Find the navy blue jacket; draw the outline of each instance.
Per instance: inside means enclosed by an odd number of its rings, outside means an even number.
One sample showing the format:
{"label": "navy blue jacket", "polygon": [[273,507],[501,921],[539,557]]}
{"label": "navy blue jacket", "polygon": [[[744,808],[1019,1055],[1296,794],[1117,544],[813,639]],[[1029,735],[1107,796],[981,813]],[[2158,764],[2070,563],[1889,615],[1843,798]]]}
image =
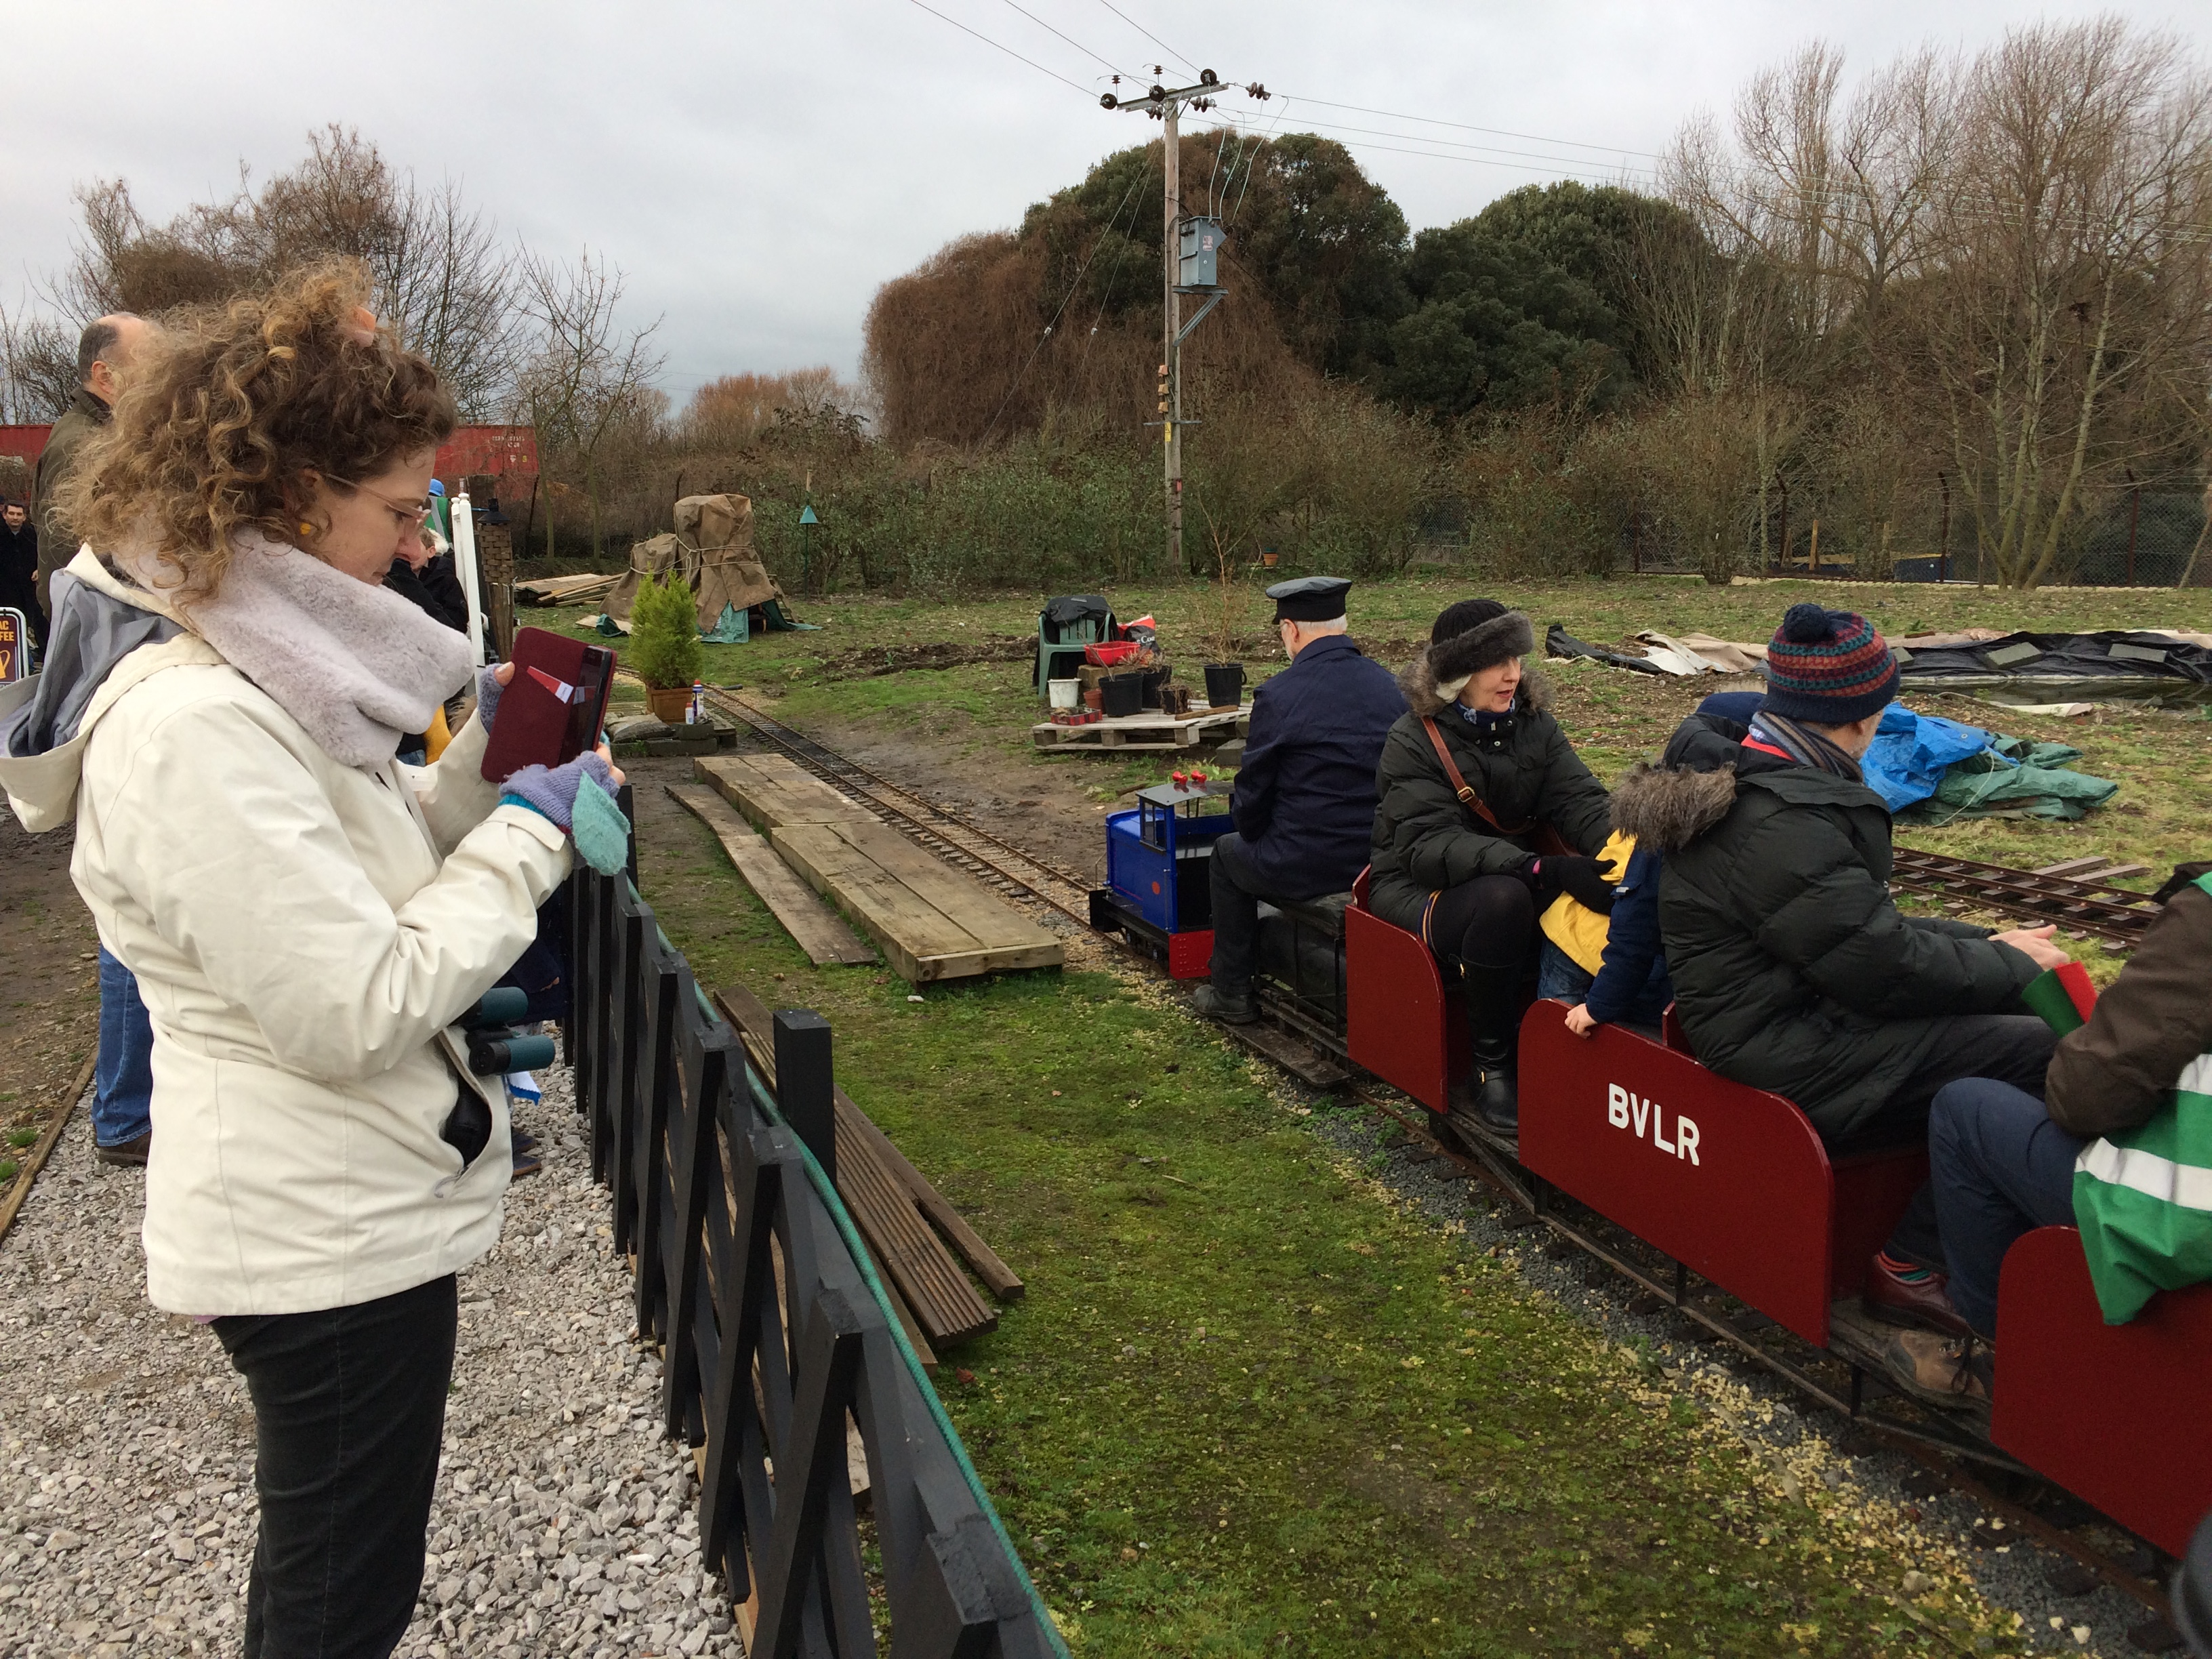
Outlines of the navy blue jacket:
{"label": "navy blue jacket", "polygon": [[1583,1000],[1590,1017],[1601,1023],[1616,1023],[1662,1011],[1673,994],[1662,950],[1658,901],[1662,861],[1660,854],[1638,846],[1615,890],[1601,969]]}
{"label": "navy blue jacket", "polygon": [[1364,657],[1348,635],[1319,637],[1303,648],[1290,666],[1257,689],[1231,807],[1239,834],[1251,847],[1255,873],[1267,893],[1290,899],[1305,899],[1347,890],[1368,860],[1377,802],[1376,775],[1385,738],[1407,706],[1394,674]]}

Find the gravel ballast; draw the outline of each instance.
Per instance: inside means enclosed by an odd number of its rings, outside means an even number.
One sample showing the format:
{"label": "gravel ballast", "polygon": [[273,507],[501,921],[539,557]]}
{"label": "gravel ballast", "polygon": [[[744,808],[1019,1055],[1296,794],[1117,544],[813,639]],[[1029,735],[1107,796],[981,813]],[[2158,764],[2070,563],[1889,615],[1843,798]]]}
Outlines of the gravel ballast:
{"label": "gravel ballast", "polygon": [[[499,1246],[461,1279],[459,1348],[420,1607],[398,1652],[406,1659],[742,1653],[719,1583],[701,1574],[691,1454],[658,1431],[659,1358],[632,1342],[631,1279],[610,1244],[606,1194],[592,1182],[564,1067],[550,1070],[543,1104],[521,1106],[516,1119],[543,1140],[544,1172],[514,1187]],[[23,1659],[236,1652],[257,1521],[252,1407],[211,1331],[149,1304],[141,1246],[143,1174],[96,1164],[88,1107],[81,1105],[0,1252],[11,1295],[0,1306],[10,1358],[0,1387],[0,1650]]]}

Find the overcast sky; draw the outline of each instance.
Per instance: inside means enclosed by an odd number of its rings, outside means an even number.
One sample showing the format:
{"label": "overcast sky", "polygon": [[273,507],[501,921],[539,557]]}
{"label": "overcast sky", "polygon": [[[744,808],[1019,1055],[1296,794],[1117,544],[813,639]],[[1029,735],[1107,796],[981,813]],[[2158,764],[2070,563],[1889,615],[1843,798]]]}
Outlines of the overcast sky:
{"label": "overcast sky", "polygon": [[[0,98],[0,296],[11,304],[70,252],[75,184],[120,174],[153,218],[233,185],[241,157],[261,176],[295,163],[309,128],[333,120],[356,126],[418,176],[456,175],[510,234],[546,252],[602,252],[626,270],[630,319],[659,324],[672,396],[723,373],[829,364],[849,376],[872,292],[957,234],[1017,224],[1024,208],[1157,128],[1144,117],[1099,109],[1109,64],[1143,75],[1162,60],[1187,82],[1191,64],[1283,94],[1264,104],[1231,94],[1224,112],[1271,129],[1322,131],[1346,142],[1417,228],[1465,217],[1504,190],[1569,173],[1595,179],[1646,166],[1687,114],[1725,107],[1743,77],[1821,31],[1860,71],[1929,38],[1975,47],[2015,23],[2115,9],[2063,0],[1839,0],[1817,9],[1789,3],[1540,5],[1492,0],[1283,0],[1262,8],[1189,0],[927,0],[939,12],[1073,83],[1024,64],[908,0],[742,3],[191,4],[0,0],[9,74]],[[2150,4],[2116,9],[2212,55],[2212,6]],[[1499,131],[1488,132],[1379,118],[1317,100]],[[1405,154],[1441,140],[1495,148],[1443,156]]]}

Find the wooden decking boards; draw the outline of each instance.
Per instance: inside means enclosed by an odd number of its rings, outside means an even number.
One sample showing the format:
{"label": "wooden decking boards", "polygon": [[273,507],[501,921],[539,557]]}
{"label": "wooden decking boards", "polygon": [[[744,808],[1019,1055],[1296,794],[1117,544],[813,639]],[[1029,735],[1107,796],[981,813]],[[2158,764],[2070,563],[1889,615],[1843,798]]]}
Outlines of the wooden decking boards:
{"label": "wooden decking boards", "polygon": [[749,755],[741,757],[702,758],[695,766],[695,779],[720,793],[764,835],[788,827],[852,822],[878,822],[878,817],[783,755]]}
{"label": "wooden decking boards", "polygon": [[782,756],[701,758],[694,772],[768,836],[775,850],[813,889],[841,907],[880,946],[896,973],[914,983],[1008,970],[1064,965],[1064,948],[1057,938],[969,878],[949,866],[854,801]]}
{"label": "wooden decking boards", "polygon": [[862,940],[803,883],[720,796],[702,784],[671,785],[666,792],[712,830],[742,876],[815,964],[867,964],[876,961],[876,952]]}
{"label": "wooden decking boards", "polygon": [[819,892],[835,901],[878,944],[894,970],[913,984],[1008,970],[1064,965],[1064,946],[1055,936],[884,823],[871,819],[779,827],[770,837],[776,851]]}

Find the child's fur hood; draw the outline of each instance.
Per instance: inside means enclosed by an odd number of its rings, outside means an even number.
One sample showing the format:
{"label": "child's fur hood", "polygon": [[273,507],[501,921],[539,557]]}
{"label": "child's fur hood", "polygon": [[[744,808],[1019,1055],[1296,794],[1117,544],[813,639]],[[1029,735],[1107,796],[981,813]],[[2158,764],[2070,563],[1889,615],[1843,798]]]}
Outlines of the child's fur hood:
{"label": "child's fur hood", "polygon": [[1613,788],[1610,817],[1613,829],[1635,837],[1638,848],[1665,855],[1680,851],[1725,818],[1735,799],[1735,771],[1732,764],[1711,770],[1664,767],[1639,761]]}

